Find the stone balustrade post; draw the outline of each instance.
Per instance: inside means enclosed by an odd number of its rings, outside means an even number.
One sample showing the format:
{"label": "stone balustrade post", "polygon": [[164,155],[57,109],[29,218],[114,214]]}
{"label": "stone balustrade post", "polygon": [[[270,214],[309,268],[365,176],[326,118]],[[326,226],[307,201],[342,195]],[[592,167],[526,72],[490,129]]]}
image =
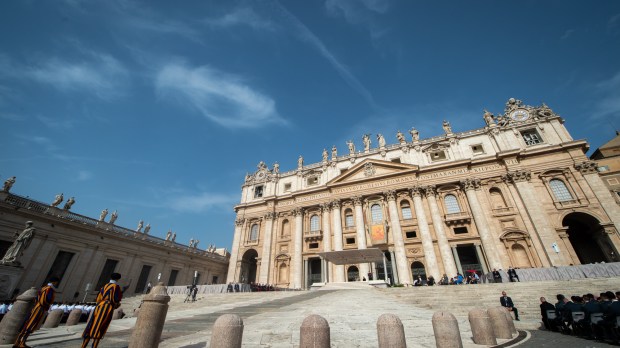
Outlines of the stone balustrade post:
{"label": "stone balustrade post", "polygon": [[319,315],[310,315],[304,319],[300,328],[300,348],[330,348],[330,329],[329,324],[326,319]]}
{"label": "stone balustrade post", "polygon": [[432,324],[437,348],[462,348],[463,346],[457,320],[454,315],[448,312],[440,311],[434,314],[432,318]]}
{"label": "stone balustrade post", "polygon": [[47,317],[45,321],[42,326],[44,328],[54,328],[58,327],[61,321],[64,314],[64,311],[61,309],[56,309],[54,310],[49,312]]}
{"label": "stone balustrade post", "polygon": [[406,342],[404,330],[404,327],[399,317],[393,314],[383,314],[378,318],[377,323],[378,347],[381,348],[406,348]]}
{"label": "stone balustrade post", "polygon": [[82,314],[82,310],[80,309],[73,309],[69,314],[68,318],[66,322],[66,326],[73,326],[78,324],[80,320]]}
{"label": "stone balustrade post", "polygon": [[512,339],[512,331],[507,320],[506,315],[506,311],[504,307],[498,306],[500,307],[493,307],[488,309],[488,314],[490,318],[496,338],[505,339]]}
{"label": "stone balustrade post", "polygon": [[242,344],[242,339],[244,326],[243,321],[237,314],[224,314],[216,320],[213,326],[210,344],[209,348],[240,348]]}
{"label": "stone balustrade post", "polygon": [[31,288],[19,296],[17,298],[11,310],[5,315],[0,323],[0,345],[13,345],[26,318],[30,313],[35,304],[35,300],[37,299],[37,291],[35,288]]}
{"label": "stone balustrade post", "polygon": [[168,309],[168,303],[170,300],[170,296],[168,296],[166,288],[161,281],[151,291],[151,292],[144,297],[139,316],[137,318],[129,343],[129,348],[143,348],[158,347],[160,340]]}
{"label": "stone balustrade post", "polygon": [[484,345],[497,345],[497,341],[493,330],[493,326],[491,322],[490,317],[487,311],[483,309],[473,309],[469,311],[468,316],[469,321],[472,332],[473,340],[475,344]]}

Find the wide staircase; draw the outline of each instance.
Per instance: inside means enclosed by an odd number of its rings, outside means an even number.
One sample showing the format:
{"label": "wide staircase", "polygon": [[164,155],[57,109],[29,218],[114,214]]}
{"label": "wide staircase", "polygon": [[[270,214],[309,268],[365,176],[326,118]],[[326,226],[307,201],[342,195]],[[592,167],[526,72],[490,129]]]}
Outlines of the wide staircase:
{"label": "wide staircase", "polygon": [[605,291],[620,291],[620,277],[612,278],[592,278],[557,281],[540,281],[490,284],[464,285],[434,286],[380,289],[385,294],[414,305],[436,311],[448,311],[458,317],[466,317],[470,310],[476,308],[486,308],[500,305],[499,299],[502,291],[506,291],[507,295],[511,297],[518,310],[522,322],[520,326],[524,328],[534,328],[539,326],[540,320],[540,297],[545,297],[549,303],[556,303],[556,294],[563,294],[568,297],[575,295],[583,295],[589,293],[597,295]]}

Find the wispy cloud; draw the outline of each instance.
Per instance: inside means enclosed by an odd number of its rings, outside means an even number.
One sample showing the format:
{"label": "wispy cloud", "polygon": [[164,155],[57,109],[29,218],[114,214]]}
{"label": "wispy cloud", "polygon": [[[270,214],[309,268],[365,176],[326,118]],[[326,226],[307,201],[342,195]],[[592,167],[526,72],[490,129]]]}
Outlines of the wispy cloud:
{"label": "wispy cloud", "polygon": [[47,127],[52,129],[65,130],[73,128],[75,124],[75,120],[65,119],[57,119],[40,115],[39,116],[38,114],[37,119]]}
{"label": "wispy cloud", "polygon": [[567,29],[561,37],[560,39],[562,40],[566,40],[572,36],[575,31],[574,29]]}
{"label": "wispy cloud", "polygon": [[253,128],[275,123],[284,123],[283,119],[277,113],[275,102],[272,98],[255,90],[241,77],[225,73],[208,66],[202,66],[193,68],[180,63],[170,63],[158,71],[156,78],[156,87],[158,95],[165,97],[171,97],[176,98],[185,103],[188,102],[208,119],[223,126],[231,128],[241,127],[246,128]]}
{"label": "wispy cloud", "polygon": [[362,0],[358,1],[342,0],[325,0],[325,7],[328,14],[333,17],[338,17],[342,16],[348,23],[365,27],[369,32],[372,39],[378,39],[385,35],[390,30],[381,25],[377,20],[377,16],[387,13],[391,4],[386,0]]}
{"label": "wispy cloud", "polygon": [[305,25],[301,21],[285,8],[278,3],[278,7],[285,18],[294,28],[301,39],[309,44],[319,52],[332,66],[352,89],[362,96],[370,106],[377,110],[380,108],[375,101],[373,96],[368,90],[354,75],[347,66],[340,62],[316,35]]}
{"label": "wispy cloud", "polygon": [[611,118],[620,119],[620,71],[611,78],[600,82],[595,87],[595,91],[599,93],[599,98],[595,105],[592,115],[592,119],[600,119],[604,118],[607,119]]}
{"label": "wispy cloud", "polygon": [[208,18],[204,22],[211,26],[218,27],[247,26],[254,29],[271,30],[275,29],[275,24],[259,15],[250,7],[239,7],[220,17]]}
{"label": "wispy cloud", "polygon": [[87,170],[79,170],[77,174],[77,180],[80,181],[86,181],[92,178],[93,174],[93,173]]}
{"label": "wispy cloud", "polygon": [[214,209],[228,209],[236,203],[238,202],[239,198],[238,194],[233,195],[231,194],[217,194],[208,192],[204,192],[196,195],[181,195],[171,198],[169,202],[171,208],[178,212],[199,213]]}

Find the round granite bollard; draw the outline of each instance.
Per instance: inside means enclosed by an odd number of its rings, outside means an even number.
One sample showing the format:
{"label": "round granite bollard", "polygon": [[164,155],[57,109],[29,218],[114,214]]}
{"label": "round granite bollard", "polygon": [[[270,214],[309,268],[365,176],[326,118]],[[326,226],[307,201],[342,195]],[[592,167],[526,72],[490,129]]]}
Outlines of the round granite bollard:
{"label": "round granite bollard", "polygon": [[486,310],[482,309],[473,309],[469,311],[468,317],[470,325],[472,332],[473,340],[475,344],[484,345],[497,345],[497,341],[493,330],[493,326],[490,319],[489,315]]}
{"label": "round granite bollard", "polygon": [[437,348],[461,348],[463,347],[457,320],[454,315],[448,312],[439,311],[435,313],[432,318],[432,324]]}
{"label": "round granite bollard", "polygon": [[113,313],[112,320],[122,319],[123,318],[125,313],[124,312],[122,308],[123,307],[118,307],[120,308],[115,309]]}
{"label": "round granite bollard", "polygon": [[145,348],[158,347],[160,340],[168,309],[168,304],[170,297],[167,293],[166,287],[160,282],[144,297],[140,315],[137,319],[129,343],[129,348]]}
{"label": "round granite bollard", "polygon": [[210,348],[240,348],[242,344],[242,339],[244,326],[243,321],[238,315],[232,314],[223,314],[215,322],[213,326],[210,344]]}
{"label": "round granite bollard", "polygon": [[49,312],[47,317],[43,325],[41,326],[44,328],[54,328],[58,327],[62,319],[64,312],[62,309],[56,309],[54,310]]}
{"label": "round granite bollard", "polygon": [[493,307],[488,309],[488,314],[490,318],[493,328],[494,333],[496,338],[505,339],[512,339],[512,332],[505,315],[506,311],[503,307]]}
{"label": "round granite bollard", "polygon": [[82,314],[82,310],[80,309],[73,309],[69,314],[69,315],[66,322],[66,326],[73,326],[78,324],[80,320]]}
{"label": "round granite bollard", "polygon": [[19,296],[17,298],[11,310],[5,315],[0,323],[0,345],[13,345],[26,318],[30,313],[35,304],[38,292],[35,288],[31,288]]}
{"label": "round granite bollard", "polygon": [[505,310],[506,319],[510,328],[512,333],[514,334],[518,333],[518,332],[515,325],[510,312],[511,311]]}
{"label": "round granite bollard", "polygon": [[310,315],[304,319],[300,328],[300,348],[330,348],[330,329],[329,324],[326,319],[319,315]]}
{"label": "round granite bollard", "polygon": [[399,317],[393,314],[383,314],[378,318],[377,323],[378,347],[381,348],[402,348],[406,347],[406,341],[404,331],[404,327]]}

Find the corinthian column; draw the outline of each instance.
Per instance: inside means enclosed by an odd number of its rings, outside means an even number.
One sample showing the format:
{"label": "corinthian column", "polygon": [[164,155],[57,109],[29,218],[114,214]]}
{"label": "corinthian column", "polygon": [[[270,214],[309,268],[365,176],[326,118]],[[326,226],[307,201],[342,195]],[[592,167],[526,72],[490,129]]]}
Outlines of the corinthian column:
{"label": "corinthian column", "polygon": [[[362,250],[367,249],[366,236],[361,197],[358,196],[352,197],[354,205],[355,211],[356,233],[357,235],[357,242],[358,250]],[[359,264],[360,276],[359,275],[360,281],[364,277],[368,277],[368,263],[362,263],[364,264]]]}
{"label": "corinthian column", "polygon": [[[415,187],[411,189],[411,194],[413,198],[416,217],[417,220],[423,247],[426,264],[429,275],[432,275],[435,279],[439,279],[440,274],[435,253],[431,234],[429,228],[422,202],[421,196],[422,190],[420,187]],[[406,274],[410,277],[410,271],[408,270]],[[402,276],[400,275],[402,281]]]}
{"label": "corinthian column", "polygon": [[235,225],[233,241],[230,260],[229,263],[229,268],[226,281],[229,282],[236,282],[235,275],[236,271],[237,263],[238,252],[240,248],[240,239],[242,230],[245,220],[241,218],[236,218]]}
{"label": "corinthian column", "polygon": [[450,245],[449,244],[444,228],[444,222],[440,214],[436,198],[436,191],[434,186],[426,186],[425,189],[426,196],[430,209],[432,219],[438,243],[439,248],[445,271],[445,273],[451,276],[457,274],[457,269]]}
{"label": "corinthian column", "polygon": [[[398,274],[402,276],[400,280],[403,284],[411,284],[410,273],[408,269],[408,265],[404,243],[395,197],[395,191],[391,190],[385,193],[387,199],[391,230],[394,243],[394,247],[395,261]],[[385,271],[387,275],[387,270],[385,270]]]}
{"label": "corinthian column", "polygon": [[473,215],[474,221],[478,230],[484,250],[491,268],[501,269],[502,267],[501,262],[496,247],[494,238],[489,227],[482,208],[476,194],[475,189],[480,187],[480,180],[469,178],[461,181],[461,185],[464,190]]}
{"label": "corinthian column", "polygon": [[292,278],[292,285],[294,289],[302,289],[302,271],[303,261],[302,257],[303,237],[303,212],[301,208],[296,208],[292,211],[295,216],[295,231],[293,245],[294,255],[293,253]]}
{"label": "corinthian column", "polygon": [[[340,202],[337,200],[331,201],[332,211],[332,218],[334,226],[334,251],[343,251],[343,236],[341,216]],[[345,282],[344,273],[344,265],[335,265],[334,282]]]}
{"label": "corinthian column", "polygon": [[265,215],[266,224],[265,227],[265,234],[263,240],[263,248],[261,258],[261,264],[259,278],[259,283],[265,284],[269,283],[269,273],[271,262],[271,251],[273,227],[273,221],[275,217],[275,213],[270,212]]}
{"label": "corinthian column", "polygon": [[[331,227],[330,220],[330,205],[327,203],[325,203],[320,205],[322,212],[323,237],[323,251],[327,252],[331,251],[331,236],[330,225]],[[329,282],[328,277],[325,275],[331,276],[330,272],[327,271],[330,269],[330,263],[323,259],[322,261],[325,267],[323,269],[323,274],[324,282]]]}

